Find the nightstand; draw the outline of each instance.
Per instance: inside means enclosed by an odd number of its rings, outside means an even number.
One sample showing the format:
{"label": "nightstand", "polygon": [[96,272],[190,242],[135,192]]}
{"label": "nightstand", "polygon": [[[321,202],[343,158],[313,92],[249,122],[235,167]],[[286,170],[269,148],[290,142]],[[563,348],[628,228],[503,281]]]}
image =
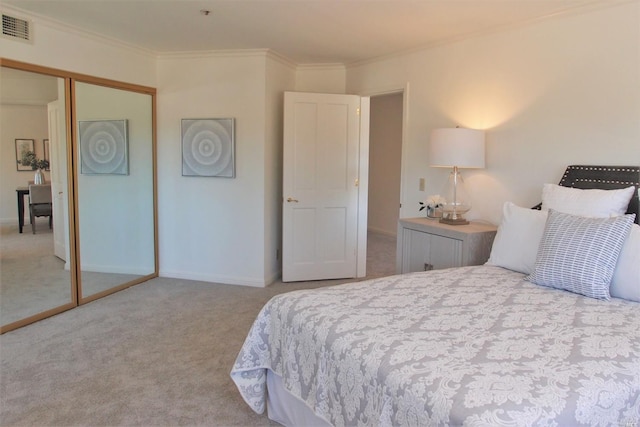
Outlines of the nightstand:
{"label": "nightstand", "polygon": [[492,225],[473,221],[466,225],[449,225],[440,223],[437,219],[419,218],[405,218],[398,221],[396,272],[401,273],[483,264],[488,260],[497,229],[497,227]]}

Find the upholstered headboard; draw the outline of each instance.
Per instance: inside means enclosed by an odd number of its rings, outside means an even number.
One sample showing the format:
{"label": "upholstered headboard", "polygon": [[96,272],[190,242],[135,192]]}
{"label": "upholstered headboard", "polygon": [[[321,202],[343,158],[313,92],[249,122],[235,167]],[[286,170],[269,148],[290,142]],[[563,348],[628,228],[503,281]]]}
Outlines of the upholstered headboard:
{"label": "upholstered headboard", "polygon": [[[633,185],[636,189],[640,188],[640,166],[608,166],[586,165],[569,165],[558,185],[582,189],[617,189],[626,188]],[[639,205],[639,195],[637,190],[633,196],[628,207],[627,213],[636,213],[635,222],[640,224]]]}

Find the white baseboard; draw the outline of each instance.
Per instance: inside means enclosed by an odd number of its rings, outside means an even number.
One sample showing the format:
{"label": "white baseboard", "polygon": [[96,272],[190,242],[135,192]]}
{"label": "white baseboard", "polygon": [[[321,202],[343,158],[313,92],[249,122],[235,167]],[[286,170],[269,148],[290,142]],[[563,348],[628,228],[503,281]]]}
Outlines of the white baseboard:
{"label": "white baseboard", "polygon": [[85,264],[81,264],[81,271],[86,272],[109,273],[123,274],[140,275],[145,276],[153,273],[153,266],[150,272],[149,269],[143,269],[139,267],[129,267],[115,266],[105,265]]}
{"label": "white baseboard", "polygon": [[158,272],[160,277],[180,279],[199,281],[232,285],[237,285],[263,288],[267,286],[267,282],[258,280],[254,278],[247,278],[232,276],[227,276],[211,274],[195,274],[191,272],[178,271],[162,270],[162,269]]}
{"label": "white baseboard", "polygon": [[280,271],[276,271],[268,278],[265,284],[265,287],[270,285],[274,283],[277,280],[281,278],[282,272]]}

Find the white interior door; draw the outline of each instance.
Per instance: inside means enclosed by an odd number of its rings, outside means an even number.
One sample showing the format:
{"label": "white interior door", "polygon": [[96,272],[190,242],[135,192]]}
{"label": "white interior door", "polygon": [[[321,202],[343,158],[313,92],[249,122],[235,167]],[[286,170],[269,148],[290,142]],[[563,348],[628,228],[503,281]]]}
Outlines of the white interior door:
{"label": "white interior door", "polygon": [[66,149],[66,133],[64,129],[64,117],[65,111],[64,107],[59,100],[48,103],[48,113],[50,168],[52,199],[53,219],[54,253],[58,258],[68,262],[69,258],[69,239],[67,226],[68,222],[68,209],[66,193],[67,186]]}
{"label": "white interior door", "polygon": [[[285,92],[284,132],[283,209],[283,282],[357,277],[358,273],[358,258],[366,257],[366,236],[362,247],[358,235],[364,221],[364,229],[366,234],[366,215],[359,215],[360,164],[360,96],[345,95]],[[364,207],[366,213],[366,196]]]}

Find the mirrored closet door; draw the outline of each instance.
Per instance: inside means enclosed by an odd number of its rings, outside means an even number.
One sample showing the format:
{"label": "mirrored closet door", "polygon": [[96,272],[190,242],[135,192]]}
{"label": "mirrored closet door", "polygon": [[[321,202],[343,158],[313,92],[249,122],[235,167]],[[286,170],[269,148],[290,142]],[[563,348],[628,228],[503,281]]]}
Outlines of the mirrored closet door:
{"label": "mirrored closet door", "polygon": [[[1,118],[0,136],[2,145],[0,241],[0,332],[6,332],[158,276],[155,157],[155,89],[81,75],[0,58]],[[49,228],[48,217],[36,217],[34,234],[29,214],[29,181],[34,181],[35,172],[16,163],[24,148],[31,149],[31,139],[35,157],[48,159],[50,166],[45,172],[45,183],[51,186],[52,223]],[[20,234],[17,208],[21,196],[24,202],[24,224]]]}
{"label": "mirrored closet door", "polygon": [[[44,73],[4,67],[0,67],[0,137],[2,166],[0,170],[1,209],[0,240],[0,325],[11,328],[23,325],[24,320],[75,306],[75,293],[72,286],[69,235],[67,144],[67,94],[65,79]],[[52,221],[49,227],[49,216],[36,217],[32,222],[30,215],[29,184],[35,182],[35,169],[25,159],[29,159],[29,153],[33,153],[32,158],[48,162],[43,171],[46,184],[50,184]]]}
{"label": "mirrored closet door", "polygon": [[153,115],[151,95],[76,81],[74,93],[77,143],[75,147],[75,157],[77,166],[77,200],[81,275],[80,286],[80,299],[84,301],[141,280],[155,272]]}

